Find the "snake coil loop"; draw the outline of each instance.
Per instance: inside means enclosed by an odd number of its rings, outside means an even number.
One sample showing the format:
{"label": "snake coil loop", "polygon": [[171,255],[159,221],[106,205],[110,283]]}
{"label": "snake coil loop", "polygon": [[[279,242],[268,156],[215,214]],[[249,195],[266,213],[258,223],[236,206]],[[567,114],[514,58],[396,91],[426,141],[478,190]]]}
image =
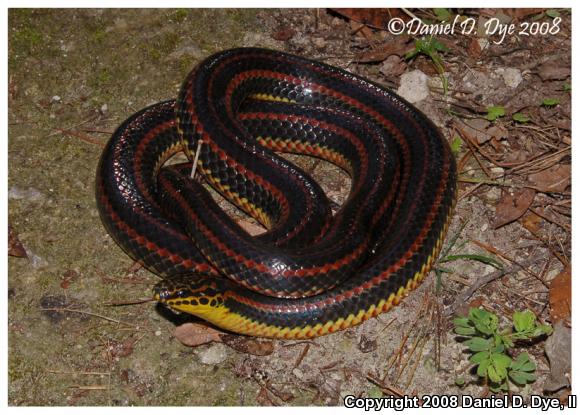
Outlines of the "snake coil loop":
{"label": "snake coil loop", "polygon": [[[234,332],[265,337],[298,338],[315,337],[350,327],[393,307],[425,278],[440,250],[456,199],[456,165],[448,144],[436,128],[422,113],[393,93],[372,82],[335,67],[285,53],[255,48],[243,48],[219,52],[200,63],[185,79],[177,100],[157,103],[133,115],[118,128],[104,150],[97,172],[97,205],[107,231],[130,256],[164,279],[155,286],[155,299],[173,309],[194,314],[218,326]],[[328,199],[318,184],[306,173],[274,152],[302,153],[328,160],[345,170],[352,178],[351,191],[345,204],[332,216]],[[197,169],[209,185],[269,229],[263,234],[252,238],[224,213],[201,184],[187,177],[191,164],[163,166],[168,159],[182,150],[191,158],[201,143]]]}

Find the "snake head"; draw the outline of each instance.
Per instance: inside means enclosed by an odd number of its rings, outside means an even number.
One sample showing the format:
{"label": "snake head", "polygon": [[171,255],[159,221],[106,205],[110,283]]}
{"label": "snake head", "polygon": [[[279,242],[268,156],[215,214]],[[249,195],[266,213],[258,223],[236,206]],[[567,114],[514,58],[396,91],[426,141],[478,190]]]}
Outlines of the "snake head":
{"label": "snake head", "polygon": [[224,306],[224,298],[223,291],[216,279],[202,278],[194,276],[177,276],[173,278],[164,279],[155,285],[153,299],[176,311],[183,312],[201,317],[205,316],[209,314],[214,314]]}

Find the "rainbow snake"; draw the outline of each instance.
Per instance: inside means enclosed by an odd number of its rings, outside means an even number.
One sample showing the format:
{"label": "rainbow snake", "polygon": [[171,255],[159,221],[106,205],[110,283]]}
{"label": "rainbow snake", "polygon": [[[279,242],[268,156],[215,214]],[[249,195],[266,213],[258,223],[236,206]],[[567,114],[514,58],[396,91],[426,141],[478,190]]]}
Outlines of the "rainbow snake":
{"label": "rainbow snake", "polygon": [[[339,68],[281,52],[254,48],[239,48],[218,53],[202,61],[185,79],[177,99],[152,105],[131,116],[115,132],[104,150],[97,172],[96,198],[101,218],[110,235],[134,259],[163,278],[154,288],[154,299],[176,311],[190,313],[226,330],[249,335],[282,338],[311,338],[351,327],[390,309],[423,280],[441,249],[456,198],[456,164],[449,146],[436,127],[421,112],[389,90]],[[275,152],[304,154],[326,160],[346,171],[352,179],[349,197],[334,215],[323,189],[307,174]],[[202,183],[189,177],[192,164],[163,164],[180,151],[196,161],[196,170],[211,187],[268,229],[264,234],[252,237],[220,209]]]}

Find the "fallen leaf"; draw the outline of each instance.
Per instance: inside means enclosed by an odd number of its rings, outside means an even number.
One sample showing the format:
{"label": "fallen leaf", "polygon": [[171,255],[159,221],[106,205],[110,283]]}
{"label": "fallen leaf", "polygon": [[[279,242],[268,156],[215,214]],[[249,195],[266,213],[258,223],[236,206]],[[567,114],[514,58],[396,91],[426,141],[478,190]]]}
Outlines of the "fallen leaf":
{"label": "fallen leaf", "polygon": [[26,251],[24,247],[20,241],[16,232],[10,224],[8,227],[8,255],[15,257],[26,258],[28,257]]}
{"label": "fallen leaf", "polygon": [[493,137],[486,131],[490,124],[490,122],[484,119],[480,118],[468,119],[470,120],[465,121],[465,129],[468,134],[473,137],[477,140],[478,144],[482,144],[488,141]]}
{"label": "fallen leaf", "polygon": [[571,363],[571,329],[565,326],[561,320],[554,325],[554,331],[550,337],[545,341],[545,351],[550,363],[550,373],[542,388],[550,392],[554,392],[570,385]]}
{"label": "fallen leaf", "polygon": [[571,185],[571,165],[567,164],[557,164],[545,170],[529,175],[528,180],[539,190],[545,192],[563,192]]}
{"label": "fallen leaf", "polygon": [[351,29],[351,32],[355,34],[359,37],[366,39],[372,39],[374,34],[373,29],[366,25],[355,21],[354,20],[350,20],[349,24]]}
{"label": "fallen leaf", "polygon": [[563,80],[568,78],[571,74],[571,67],[565,65],[560,61],[550,60],[541,65],[538,69],[538,74],[543,81],[552,80]]}
{"label": "fallen leaf", "polygon": [[354,57],[354,62],[366,63],[381,62],[393,55],[402,56],[415,48],[414,43],[410,42],[411,38],[407,36],[396,36],[394,39],[390,40],[376,48],[370,51],[364,52]]}
{"label": "fallen leaf", "polygon": [[533,212],[529,212],[524,215],[522,219],[522,223],[524,227],[532,233],[535,234],[539,231],[542,218],[534,213]]}
{"label": "fallen leaf", "polygon": [[516,19],[520,19],[528,16],[535,15],[536,15],[543,12],[545,10],[542,8],[507,8],[505,9],[501,9],[503,13]]}
{"label": "fallen leaf", "polygon": [[236,335],[224,334],[220,337],[224,344],[241,353],[249,354],[259,356],[264,356],[272,354],[274,350],[274,342],[270,340],[258,340],[254,338]]}
{"label": "fallen leaf", "polygon": [[410,19],[406,14],[399,9],[393,8],[333,8],[331,10],[353,21],[378,29],[387,29],[391,18],[396,17],[401,18],[406,21]]}
{"label": "fallen leaf", "polygon": [[377,341],[378,340],[369,338],[363,334],[360,339],[358,346],[359,350],[363,353],[367,353],[375,351],[377,348]]}
{"label": "fallen leaf", "polygon": [[173,332],[173,336],[186,346],[194,347],[213,342],[222,342],[221,336],[223,333],[213,328],[203,324],[193,323],[186,323],[176,327]]}
{"label": "fallen leaf", "polygon": [[276,406],[276,404],[269,395],[269,394],[266,388],[262,386],[256,398],[256,401],[262,406]]}
{"label": "fallen leaf", "polygon": [[506,191],[497,204],[495,214],[494,228],[496,229],[514,221],[521,217],[531,205],[536,193],[533,189],[526,188],[516,192],[512,195]]}
{"label": "fallen leaf", "polygon": [[241,220],[237,220],[237,224],[249,234],[252,236],[258,235],[264,233],[265,229],[261,226],[243,219],[239,219]]}
{"label": "fallen leaf", "polygon": [[63,274],[63,278],[60,284],[61,288],[66,289],[68,289],[70,284],[76,280],[80,277],[79,273],[73,270],[68,270]]}
{"label": "fallen leaf", "polygon": [[280,28],[275,32],[272,34],[272,38],[279,41],[286,41],[290,39],[296,34],[296,30],[290,27],[286,26],[281,28]]}
{"label": "fallen leaf", "polygon": [[131,336],[121,342],[113,342],[110,352],[114,357],[127,357],[133,353],[135,344],[137,343],[138,339]]}
{"label": "fallen leaf", "polygon": [[551,317],[554,322],[562,320],[566,320],[570,318],[571,307],[572,303],[571,296],[571,268],[569,265],[551,281],[549,293],[550,311]]}
{"label": "fallen leaf", "polygon": [[497,124],[495,124],[486,130],[486,133],[492,137],[498,140],[507,139],[509,135],[508,130],[504,127]]}
{"label": "fallen leaf", "polygon": [[482,51],[481,46],[477,38],[471,38],[468,44],[467,53],[468,51],[469,56],[476,59],[481,55]]}
{"label": "fallen leaf", "polygon": [[388,78],[393,78],[398,77],[405,72],[407,66],[403,59],[396,55],[391,55],[380,65],[379,71]]}

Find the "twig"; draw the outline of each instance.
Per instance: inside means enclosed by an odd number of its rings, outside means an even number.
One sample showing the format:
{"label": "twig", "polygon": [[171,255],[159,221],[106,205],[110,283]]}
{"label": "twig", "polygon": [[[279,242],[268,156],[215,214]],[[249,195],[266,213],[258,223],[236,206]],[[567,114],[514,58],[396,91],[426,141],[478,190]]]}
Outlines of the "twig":
{"label": "twig", "polygon": [[411,12],[407,9],[405,8],[401,8],[402,11],[406,14],[413,19],[414,19],[421,20],[419,19]]}
{"label": "twig", "polygon": [[70,130],[63,129],[59,128],[54,129],[62,133],[62,134],[71,136],[80,139],[80,140],[88,143],[97,145],[104,148],[105,144],[99,140],[93,139],[93,138],[83,134]]}
{"label": "twig", "polygon": [[115,302],[109,302],[103,303],[103,305],[112,306],[117,306],[134,305],[141,304],[149,302],[153,302],[156,301],[152,298],[146,298],[148,299],[143,299],[131,300]]}
{"label": "twig", "polygon": [[110,375],[110,372],[97,372],[85,371],[79,372],[71,371],[51,370],[47,370],[48,373],[58,374],[77,375],[91,375],[102,376],[106,376]]}
{"label": "twig", "polygon": [[73,309],[65,307],[54,307],[52,308],[41,308],[42,311],[46,311],[67,312],[82,314],[88,315],[103,319],[112,322],[119,324],[134,327],[138,326],[118,320],[105,316],[99,314],[86,311]]}
{"label": "twig", "polygon": [[506,275],[516,271],[522,268],[524,269],[534,261],[529,260],[529,261],[519,264],[514,263],[513,266],[492,272],[479,278],[471,287],[458,296],[454,303],[445,311],[445,316],[451,316],[462,304],[466,303],[475,292],[484,286]]}
{"label": "twig", "polygon": [[190,177],[193,179],[194,179],[197,167],[197,165],[201,150],[202,141],[203,140],[199,139],[197,145],[197,147],[193,163]]}
{"label": "twig", "polygon": [[82,390],[108,390],[109,388],[109,386],[103,385],[93,385],[85,386],[77,385],[74,385],[69,387],[69,388]]}
{"label": "twig", "polygon": [[294,368],[296,368],[301,364],[303,360],[306,356],[307,355],[310,348],[310,344],[306,344],[299,356],[294,365]]}
{"label": "twig", "polygon": [[369,373],[366,377],[371,382],[377,386],[385,393],[390,393],[396,396],[401,397],[405,396],[404,392],[392,386],[384,384],[381,380],[377,378],[373,375]]}

